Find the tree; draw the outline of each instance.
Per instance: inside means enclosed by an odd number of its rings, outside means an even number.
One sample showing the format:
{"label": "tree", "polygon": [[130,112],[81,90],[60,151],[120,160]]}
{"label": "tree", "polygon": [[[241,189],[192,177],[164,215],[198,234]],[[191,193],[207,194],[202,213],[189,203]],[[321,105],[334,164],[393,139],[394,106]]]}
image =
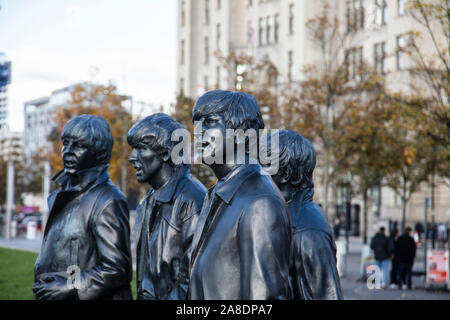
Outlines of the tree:
{"label": "tree", "polygon": [[108,122],[114,139],[114,144],[111,159],[109,165],[109,171],[112,181],[121,187],[119,188],[126,194],[138,193],[140,188],[134,174],[129,174],[135,171],[128,160],[131,150],[126,140],[127,133],[129,129],[133,124],[131,116],[123,106],[123,102],[128,98],[117,93],[116,87],[111,84],[105,85],[83,84],[75,86],[71,93],[71,97],[65,106],[61,106],[56,109],[54,117],[56,124],[55,130],[51,133],[49,139],[52,143],[52,149],[49,156],[49,160],[53,171],[57,172],[63,168],[61,153],[62,144],[61,139],[61,132],[66,123],[73,117],[83,114],[93,114],[101,116]]}
{"label": "tree", "polygon": [[415,28],[403,35],[406,40],[398,50],[397,55],[405,54],[410,58],[405,68],[411,74],[411,89],[407,95],[403,94],[397,95],[396,99],[402,99],[401,103],[410,108],[415,109],[410,112],[423,112],[425,124],[419,134],[428,136],[431,146],[428,160],[431,177],[431,206],[434,210],[434,200],[435,177],[438,176],[446,178],[450,178],[450,130],[450,81],[450,0],[409,0],[406,7],[408,15],[417,23]]}
{"label": "tree", "polygon": [[35,155],[31,159],[26,159],[22,150],[15,148],[14,151],[4,156],[0,156],[0,205],[6,202],[7,190],[8,159],[9,158],[13,159],[14,171],[14,201],[16,205],[23,204],[23,197],[24,193],[29,193],[36,194],[42,192],[42,169],[38,166],[34,165],[34,163],[38,163],[39,159],[39,155]]}
{"label": "tree", "polygon": [[418,189],[421,183],[427,181],[430,174],[429,156],[432,152],[432,144],[429,137],[421,134],[427,124],[425,120],[427,116],[422,110],[412,109],[398,101],[403,99],[399,99],[393,105],[395,112],[386,124],[386,130],[388,137],[384,155],[388,161],[385,182],[401,199],[402,205],[402,213],[401,228],[405,228],[406,218],[406,211],[407,205],[412,196]]}
{"label": "tree", "polygon": [[385,176],[388,164],[385,153],[389,138],[387,135],[387,124],[392,117],[395,111],[386,92],[385,83],[384,78],[367,68],[365,72],[366,76],[370,81],[364,81],[366,94],[364,98],[358,101],[352,101],[353,105],[349,109],[344,125],[346,129],[339,145],[348,145],[345,149],[347,154],[341,156],[349,172],[354,179],[352,179],[353,185],[355,189],[361,196],[363,200],[363,242],[367,244],[368,223],[369,191],[374,188],[380,186],[383,178]]}
{"label": "tree", "polygon": [[283,116],[279,106],[278,85],[278,80],[279,72],[274,63],[266,55],[259,59],[244,52],[230,51],[232,52],[227,56],[216,55],[222,67],[227,70],[228,81],[226,89],[228,90],[245,92],[253,95],[260,105],[266,128],[281,128]]}
{"label": "tree", "polygon": [[343,136],[348,128],[345,125],[347,114],[366,93],[366,82],[373,80],[363,77],[365,66],[360,61],[351,74],[349,70],[351,65],[349,61],[353,38],[353,34],[345,31],[345,28],[336,15],[331,16],[329,3],[324,1],[318,15],[306,22],[306,27],[313,44],[318,50],[317,60],[312,64],[304,66],[303,71],[304,79],[297,88],[294,83],[284,94],[287,98],[283,101],[282,109],[287,116],[283,124],[289,129],[296,130],[317,145],[318,161],[323,189],[322,202],[322,209],[329,220],[329,195],[330,189],[339,179],[340,175],[346,174],[346,157],[350,152]]}

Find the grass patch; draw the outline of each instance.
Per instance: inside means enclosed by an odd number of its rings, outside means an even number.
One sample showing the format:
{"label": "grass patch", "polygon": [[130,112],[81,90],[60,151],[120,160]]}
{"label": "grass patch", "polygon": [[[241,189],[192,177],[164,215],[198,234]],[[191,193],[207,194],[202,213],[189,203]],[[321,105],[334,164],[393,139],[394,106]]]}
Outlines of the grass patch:
{"label": "grass patch", "polygon": [[33,273],[34,271],[34,267],[38,254],[24,251],[10,249],[0,248],[0,300],[33,300],[33,294],[31,289],[34,277]]}
{"label": "grass patch", "polygon": [[[0,300],[33,300],[33,294],[31,289],[34,278],[34,267],[38,254],[19,250],[0,248]],[[134,299],[136,299],[136,283],[135,285],[136,274],[134,270],[132,284],[131,285]]]}

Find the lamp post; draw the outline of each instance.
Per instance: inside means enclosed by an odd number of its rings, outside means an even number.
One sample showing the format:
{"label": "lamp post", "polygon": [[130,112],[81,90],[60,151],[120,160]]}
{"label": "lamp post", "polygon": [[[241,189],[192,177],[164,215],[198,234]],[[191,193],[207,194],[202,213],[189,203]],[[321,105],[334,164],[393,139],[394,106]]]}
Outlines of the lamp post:
{"label": "lamp post", "polygon": [[12,215],[14,208],[14,164],[12,159],[8,159],[8,168],[7,189],[7,202],[6,223],[6,239],[9,240],[11,239],[11,229]]}

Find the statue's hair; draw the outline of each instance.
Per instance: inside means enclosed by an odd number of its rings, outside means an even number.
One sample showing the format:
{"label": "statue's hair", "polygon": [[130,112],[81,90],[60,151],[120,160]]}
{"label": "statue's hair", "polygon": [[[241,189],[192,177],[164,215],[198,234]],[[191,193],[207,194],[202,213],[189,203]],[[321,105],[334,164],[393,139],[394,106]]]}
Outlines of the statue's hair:
{"label": "statue's hair", "polygon": [[136,123],[128,132],[127,139],[128,143],[131,147],[135,147],[138,143],[142,143],[146,145],[160,156],[163,156],[166,152],[171,153],[173,148],[178,142],[171,139],[173,132],[178,129],[185,129],[185,127],[168,115],[163,113],[156,113],[145,118]]}
{"label": "statue's hair", "polygon": [[288,182],[293,186],[303,190],[314,189],[313,174],[316,164],[316,154],[313,146],[310,141],[294,131],[288,130],[280,130],[276,133],[271,134],[279,134],[279,168],[284,168],[289,167],[291,171],[291,176]]}
{"label": "statue's hair", "polygon": [[77,139],[75,140],[81,141],[86,144],[91,151],[96,153],[105,152],[105,156],[102,160],[103,165],[104,164],[108,163],[110,159],[114,141],[109,125],[105,119],[101,116],[84,114],[73,118],[67,122],[62,131],[61,139],[68,138]]}
{"label": "statue's hair", "polygon": [[215,90],[204,93],[195,103],[192,114],[193,121],[197,121],[203,116],[210,114],[219,114],[224,116],[227,129],[241,129],[245,131],[249,129],[256,129],[254,130],[264,129],[264,124],[258,103],[252,95],[242,92],[236,92],[220,90]]}

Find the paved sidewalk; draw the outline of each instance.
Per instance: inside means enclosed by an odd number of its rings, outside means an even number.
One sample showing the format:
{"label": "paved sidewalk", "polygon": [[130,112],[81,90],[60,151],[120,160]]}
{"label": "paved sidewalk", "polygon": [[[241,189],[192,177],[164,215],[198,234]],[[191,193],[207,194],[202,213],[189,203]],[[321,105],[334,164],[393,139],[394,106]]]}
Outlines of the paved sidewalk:
{"label": "paved sidewalk", "polygon": [[42,239],[39,236],[37,239],[33,240],[28,240],[24,238],[17,238],[9,240],[8,240],[4,238],[0,238],[0,247],[12,249],[16,249],[21,250],[32,252],[39,253],[41,246]]}
{"label": "paved sidewalk", "polygon": [[[362,239],[353,237],[350,239],[349,252],[346,263],[346,273],[344,277],[341,277],[341,286],[343,291],[344,299],[349,300],[450,300],[450,291],[438,289],[425,289],[425,276],[413,276],[412,280],[413,290],[401,290],[397,288],[393,289],[388,288],[383,290],[372,290],[368,289],[366,282],[360,280],[361,253],[363,246]],[[417,258],[414,265],[414,270],[423,269],[423,249],[419,248],[417,252]]]}

